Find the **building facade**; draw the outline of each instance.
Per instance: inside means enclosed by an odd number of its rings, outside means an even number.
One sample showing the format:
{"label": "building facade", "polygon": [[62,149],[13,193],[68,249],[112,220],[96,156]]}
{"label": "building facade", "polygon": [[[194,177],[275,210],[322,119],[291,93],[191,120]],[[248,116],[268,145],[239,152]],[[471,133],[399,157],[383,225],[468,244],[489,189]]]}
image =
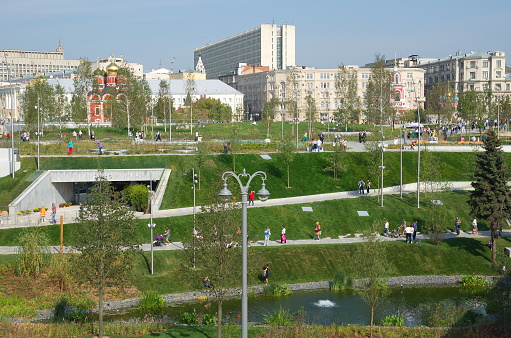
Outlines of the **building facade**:
{"label": "building facade", "polygon": [[453,56],[451,55],[445,58],[432,60],[418,64],[417,67],[425,70],[425,79],[426,90],[436,84],[443,82],[449,82],[454,93],[457,94],[467,91],[478,91],[480,92],[490,90],[495,93],[501,93],[507,95],[511,94],[511,82],[506,77],[506,60],[505,53],[500,51],[492,52],[472,52],[464,54],[458,53]]}
{"label": "building facade", "polygon": [[[244,109],[247,116],[259,119],[263,111],[264,104],[273,98],[277,98],[279,102],[275,116],[275,120],[292,120],[298,118],[299,121],[307,121],[309,115],[308,101],[311,97],[315,104],[318,120],[323,121],[332,121],[335,111],[340,108],[340,93],[336,88],[336,84],[340,75],[340,69],[318,69],[307,67],[293,67],[287,70],[273,70],[262,72],[251,72],[229,78],[233,81],[233,86],[245,95],[244,102]],[[424,70],[416,68],[396,68],[393,72],[393,85],[395,93],[393,104],[396,108],[396,116],[407,110],[418,108],[416,97],[424,97],[424,88],[422,84],[424,76]],[[371,69],[354,66],[345,66],[356,73],[357,79],[358,97],[363,101],[371,74]],[[296,102],[295,108],[281,102]]]}
{"label": "building facade", "polygon": [[287,67],[295,65],[295,25],[290,25],[262,24],[261,26],[217,42],[212,43],[202,47],[194,49],[194,64],[197,64],[201,58],[208,79],[215,79],[227,75],[233,74],[237,68],[239,63],[245,63],[251,66],[265,66],[273,70],[286,69]]}

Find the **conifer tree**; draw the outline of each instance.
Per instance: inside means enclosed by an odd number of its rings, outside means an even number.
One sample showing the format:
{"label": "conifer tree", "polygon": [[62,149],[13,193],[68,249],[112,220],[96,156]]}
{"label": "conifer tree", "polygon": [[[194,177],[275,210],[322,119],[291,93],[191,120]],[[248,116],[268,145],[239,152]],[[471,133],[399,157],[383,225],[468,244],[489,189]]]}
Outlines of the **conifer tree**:
{"label": "conifer tree", "polygon": [[510,188],[507,183],[510,177],[509,169],[503,156],[503,152],[500,141],[492,129],[485,136],[483,145],[484,151],[480,153],[476,156],[475,171],[474,175],[475,179],[471,184],[474,189],[470,194],[469,204],[473,215],[489,221],[490,225],[491,235],[492,263],[496,265],[496,240],[502,227],[503,221],[511,215],[511,205]]}

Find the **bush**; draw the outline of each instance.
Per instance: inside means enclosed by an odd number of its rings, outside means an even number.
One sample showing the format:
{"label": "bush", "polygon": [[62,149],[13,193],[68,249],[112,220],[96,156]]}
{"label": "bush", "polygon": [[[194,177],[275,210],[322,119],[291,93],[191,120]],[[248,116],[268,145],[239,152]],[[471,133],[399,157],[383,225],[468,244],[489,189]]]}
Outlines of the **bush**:
{"label": "bush", "polygon": [[144,293],[144,297],[138,301],[138,310],[142,312],[147,315],[161,315],[165,307],[165,303],[163,298],[157,292],[153,291],[149,291]]}
{"label": "bush", "polygon": [[280,284],[269,284],[271,285],[264,286],[263,289],[263,294],[266,296],[280,296],[287,295],[291,294],[291,292],[288,288],[288,284],[278,285]]}
{"label": "bush", "polygon": [[210,314],[205,314],[203,319],[203,323],[204,325],[213,326],[217,325],[217,317]]}
{"label": "bush", "polygon": [[466,287],[487,287],[488,283],[486,279],[482,277],[476,276],[462,276],[461,281],[462,285]]}
{"label": "bush", "polygon": [[198,323],[197,317],[196,313],[185,312],[183,313],[182,313],[179,319],[179,323],[191,325],[197,325]]}
{"label": "bush", "polygon": [[392,315],[390,316],[386,316],[385,319],[382,320],[382,324],[383,326],[396,327],[404,327],[404,318],[396,315]]}
{"label": "bush", "polygon": [[138,184],[136,185],[131,185],[127,187],[123,190],[127,203],[134,209],[138,211],[143,211],[147,207],[148,203],[148,191],[146,186],[142,184]]}
{"label": "bush", "polygon": [[294,313],[291,313],[290,310],[281,308],[275,310],[269,314],[263,315],[265,324],[269,325],[282,326],[292,326],[296,325],[301,324],[305,321],[306,313],[303,308]]}

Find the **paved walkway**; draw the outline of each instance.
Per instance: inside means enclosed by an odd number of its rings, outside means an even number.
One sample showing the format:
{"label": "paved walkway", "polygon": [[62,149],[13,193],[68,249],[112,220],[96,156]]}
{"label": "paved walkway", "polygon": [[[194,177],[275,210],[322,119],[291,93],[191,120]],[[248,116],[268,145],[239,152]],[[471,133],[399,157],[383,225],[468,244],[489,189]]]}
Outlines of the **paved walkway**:
{"label": "paved walkway", "polygon": [[[360,195],[357,190],[340,192],[275,199],[270,199],[265,202],[257,201],[254,206],[248,208],[252,208],[296,204],[306,204],[321,201],[360,197],[365,195]],[[350,234],[337,238],[326,237],[318,241],[310,239],[288,240],[286,244],[280,244],[280,241],[270,241],[269,246],[290,245],[307,245],[328,244],[355,243],[364,241],[359,234]],[[40,226],[49,224],[49,222],[44,223],[40,222],[38,212],[33,214],[18,217],[18,222],[14,224],[4,224],[0,226],[0,229],[33,226]],[[153,213],[153,218],[181,216],[193,214],[193,207],[164,210],[160,210]],[[74,223],[79,209],[78,205],[65,208],[58,208],[57,219],[62,215],[64,223]],[[446,233],[443,238],[474,238],[489,237],[489,231],[480,231],[479,235],[474,235],[463,232],[458,236],[453,233]],[[176,250],[183,249],[183,243],[179,242],[174,242],[169,246],[153,247],[155,251]],[[450,185],[453,190],[471,190],[470,182],[449,182]],[[383,195],[400,194],[400,186],[384,187]],[[402,193],[411,193],[416,192],[417,183],[403,185]],[[17,247],[0,247],[0,254],[15,254]],[[137,217],[143,219],[149,219],[151,215],[140,213],[136,213]],[[151,244],[142,244],[142,250],[147,251],[151,250]],[[262,246],[264,241],[251,242],[250,246]],[[503,237],[511,237],[511,230],[507,230],[503,232]],[[58,246],[52,246],[50,250],[56,254],[60,250]],[[398,238],[384,238],[385,240],[404,241],[404,237]],[[425,236],[418,234],[417,239],[422,240]],[[377,194],[377,189],[369,195],[373,196]],[[200,206],[196,206],[196,211],[200,212]],[[64,251],[69,252],[68,247]]]}

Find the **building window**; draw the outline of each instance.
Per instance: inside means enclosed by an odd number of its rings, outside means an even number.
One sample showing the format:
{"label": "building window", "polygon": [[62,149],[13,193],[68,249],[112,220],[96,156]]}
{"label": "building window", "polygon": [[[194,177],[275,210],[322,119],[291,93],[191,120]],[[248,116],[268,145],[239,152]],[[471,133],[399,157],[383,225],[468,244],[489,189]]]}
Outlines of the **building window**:
{"label": "building window", "polygon": [[488,71],[482,71],[482,78],[484,79],[488,79]]}
{"label": "building window", "polygon": [[407,78],[410,78],[408,79],[413,78],[413,73],[407,73]]}
{"label": "building window", "polygon": [[501,88],[501,84],[495,84],[495,90],[497,91],[501,91],[502,87]]}
{"label": "building window", "polygon": [[510,91],[511,89],[511,85],[510,84],[506,84],[506,91]]}
{"label": "building window", "polygon": [[476,66],[476,61],[470,61],[470,68],[475,68]]}
{"label": "building window", "polygon": [[328,73],[320,73],[320,79],[328,79],[330,78],[330,74]]}
{"label": "building window", "polygon": [[470,79],[472,80],[476,78],[476,73],[474,72],[470,72]]}
{"label": "building window", "polygon": [[469,85],[469,90],[472,91],[474,90],[474,85],[472,84]]}
{"label": "building window", "polygon": [[313,73],[307,73],[306,75],[306,79],[310,80],[313,79],[314,79]]}
{"label": "building window", "polygon": [[488,62],[489,61],[485,60],[483,61],[482,62],[482,67],[484,68],[488,68]]}
{"label": "building window", "polygon": [[499,67],[500,69],[501,65],[501,61],[503,60],[496,60],[496,67]]}
{"label": "building window", "polygon": [[496,71],[496,78],[501,78],[501,74],[502,76],[501,72],[502,71]]}

